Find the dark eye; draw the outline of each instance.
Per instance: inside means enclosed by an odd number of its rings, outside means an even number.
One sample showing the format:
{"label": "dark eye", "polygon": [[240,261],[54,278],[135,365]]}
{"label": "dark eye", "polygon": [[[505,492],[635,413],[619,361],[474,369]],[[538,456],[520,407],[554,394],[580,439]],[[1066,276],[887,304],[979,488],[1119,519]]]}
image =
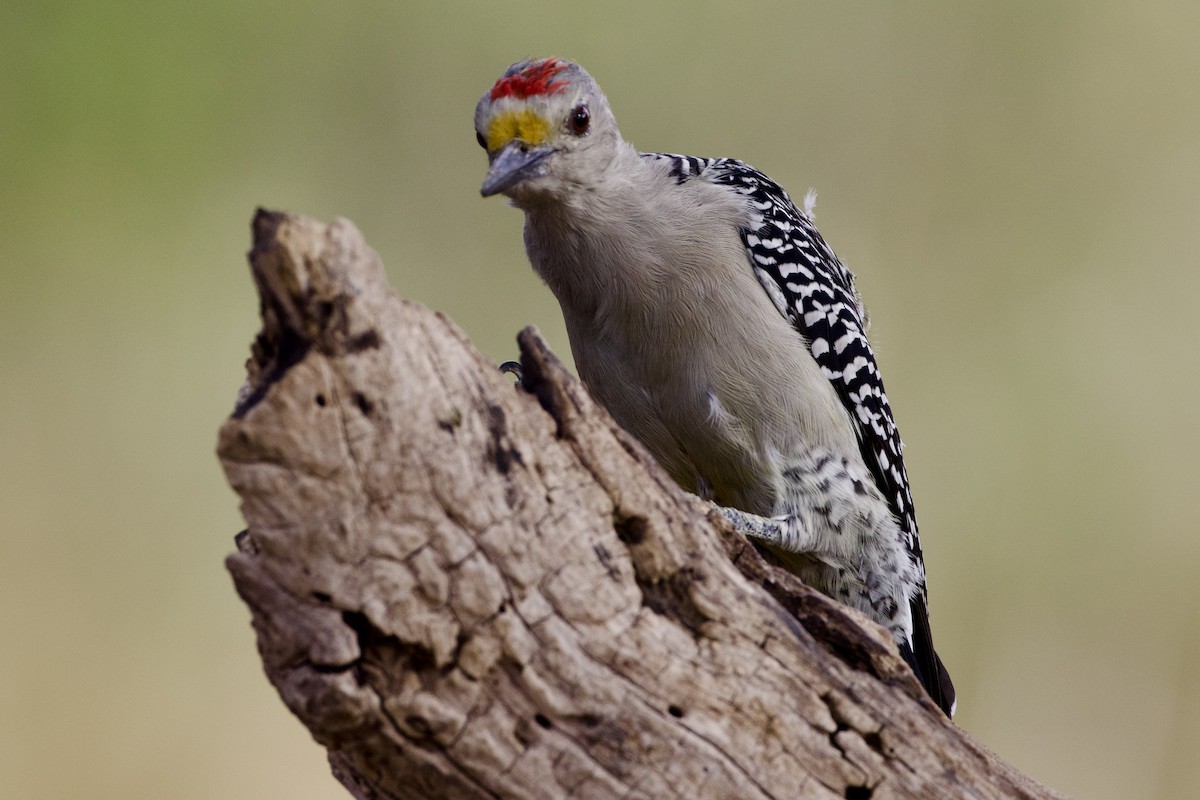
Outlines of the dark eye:
{"label": "dark eye", "polygon": [[482,148],[487,149],[487,143],[485,138],[482,133],[477,130],[476,135],[477,141]]}
{"label": "dark eye", "polygon": [[586,105],[578,105],[571,113],[569,122],[571,131],[577,135],[583,135],[587,131],[590,121],[590,114]]}

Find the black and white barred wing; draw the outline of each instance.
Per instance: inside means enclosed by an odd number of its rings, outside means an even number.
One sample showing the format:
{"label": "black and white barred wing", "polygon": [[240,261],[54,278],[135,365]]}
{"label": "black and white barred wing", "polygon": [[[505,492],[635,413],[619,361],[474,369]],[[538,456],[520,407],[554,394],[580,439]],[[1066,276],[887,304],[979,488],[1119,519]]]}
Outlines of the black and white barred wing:
{"label": "black and white barred wing", "polygon": [[750,224],[741,232],[752,268],[775,305],[807,340],[813,356],[842,401],[854,423],[864,460],[908,537],[908,545],[919,563],[920,551],[914,508],[901,452],[902,444],[866,332],[867,317],[849,271],[837,258],[815,228],[808,214],[800,210],[777,183],[744,163],[729,159],[687,159],[687,168],[703,174],[704,178],[746,196],[753,215]]}

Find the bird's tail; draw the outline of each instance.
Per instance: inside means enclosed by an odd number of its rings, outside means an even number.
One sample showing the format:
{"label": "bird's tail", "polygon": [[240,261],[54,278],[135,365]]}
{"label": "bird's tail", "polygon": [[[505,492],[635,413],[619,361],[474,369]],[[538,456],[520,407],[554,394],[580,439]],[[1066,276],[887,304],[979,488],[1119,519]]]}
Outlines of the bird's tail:
{"label": "bird's tail", "polygon": [[956,708],[956,693],[948,672],[934,649],[924,598],[916,597],[911,602],[913,622],[913,633],[911,645],[901,644],[900,651],[932,699],[948,717],[952,717]]}

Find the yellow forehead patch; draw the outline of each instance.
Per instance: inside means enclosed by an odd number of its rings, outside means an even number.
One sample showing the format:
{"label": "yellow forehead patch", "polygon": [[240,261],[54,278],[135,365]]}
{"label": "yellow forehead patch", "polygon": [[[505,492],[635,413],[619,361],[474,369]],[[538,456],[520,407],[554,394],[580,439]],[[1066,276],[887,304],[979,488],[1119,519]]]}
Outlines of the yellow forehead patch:
{"label": "yellow forehead patch", "polygon": [[487,136],[488,152],[495,152],[516,138],[532,146],[542,145],[550,135],[550,125],[541,115],[529,108],[503,112],[496,116],[489,125]]}

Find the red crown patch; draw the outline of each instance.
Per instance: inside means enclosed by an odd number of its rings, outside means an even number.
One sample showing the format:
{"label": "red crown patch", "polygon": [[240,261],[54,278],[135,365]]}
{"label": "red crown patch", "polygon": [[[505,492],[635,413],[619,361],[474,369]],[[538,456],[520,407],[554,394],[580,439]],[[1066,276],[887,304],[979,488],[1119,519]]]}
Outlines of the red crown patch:
{"label": "red crown patch", "polygon": [[495,83],[490,92],[491,100],[513,96],[521,98],[545,94],[551,94],[564,90],[566,81],[553,81],[553,77],[564,69],[566,65],[558,59],[550,58],[532,64],[516,74],[502,78]]}

